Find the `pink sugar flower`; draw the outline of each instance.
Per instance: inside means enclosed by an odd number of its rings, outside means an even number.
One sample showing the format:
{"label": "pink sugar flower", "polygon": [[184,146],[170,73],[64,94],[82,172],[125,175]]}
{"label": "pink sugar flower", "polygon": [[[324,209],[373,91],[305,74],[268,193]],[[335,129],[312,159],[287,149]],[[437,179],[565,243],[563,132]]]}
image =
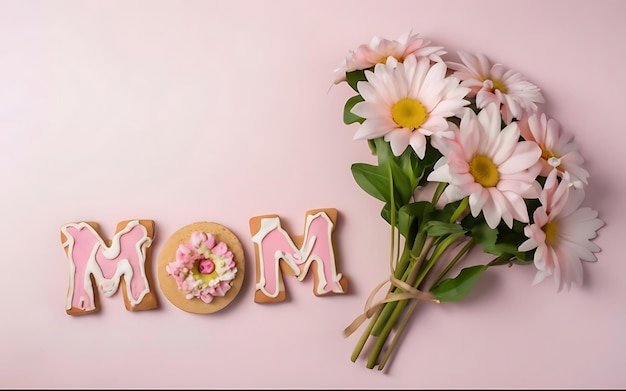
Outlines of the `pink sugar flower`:
{"label": "pink sugar flower", "polygon": [[226,244],[223,242],[218,242],[214,247],[210,247],[210,248],[214,254],[222,256],[228,252],[228,248]]}
{"label": "pink sugar flower", "polygon": [[192,268],[194,263],[197,258],[197,254],[195,248],[188,244],[180,244],[176,252],[176,260],[182,265],[188,268]]}
{"label": "pink sugar flower", "polygon": [[215,269],[215,265],[213,261],[209,259],[204,259],[199,262],[198,268],[200,273],[205,274],[211,274]]}
{"label": "pink sugar flower", "polygon": [[[206,303],[212,302],[214,296],[224,296],[229,289],[231,281],[235,278],[237,271],[236,265],[232,254],[225,242],[216,242],[216,238],[212,234],[203,232],[193,232],[188,243],[180,244],[176,252],[176,259],[165,266],[167,273],[174,278],[179,289],[184,292],[187,299],[199,298]],[[204,275],[218,274],[207,283],[197,272]],[[194,266],[197,270],[194,276]]]}

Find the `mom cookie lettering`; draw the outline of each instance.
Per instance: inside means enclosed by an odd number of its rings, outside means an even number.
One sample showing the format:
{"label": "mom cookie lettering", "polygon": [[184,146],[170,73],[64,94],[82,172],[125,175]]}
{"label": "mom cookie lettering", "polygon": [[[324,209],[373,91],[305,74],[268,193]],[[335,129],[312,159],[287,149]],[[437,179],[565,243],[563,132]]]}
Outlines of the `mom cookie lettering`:
{"label": "mom cookie lettering", "polygon": [[[100,308],[100,296],[109,297],[121,289],[125,306],[128,311],[152,310],[158,307],[150,271],[151,247],[155,235],[154,220],[126,220],[118,223],[114,236],[109,241],[101,236],[97,222],[75,222],[61,226],[61,241],[69,266],[69,282],[65,312],[70,315],[80,315],[98,312]],[[211,222],[196,222],[183,227],[170,236],[158,258],[157,273],[160,287],[167,299],[178,308],[191,313],[206,314],[221,310],[237,296],[242,286],[246,264],[242,245],[236,235],[223,225]],[[337,221],[337,209],[327,208],[306,211],[303,235],[292,236],[282,227],[279,215],[256,216],[250,219],[249,224],[255,254],[256,280],[254,301],[258,303],[273,303],[285,300],[286,295],[283,274],[295,277],[302,282],[309,273],[313,274],[313,293],[317,296],[346,293],[348,285],[347,278],[337,271],[332,234]]]}

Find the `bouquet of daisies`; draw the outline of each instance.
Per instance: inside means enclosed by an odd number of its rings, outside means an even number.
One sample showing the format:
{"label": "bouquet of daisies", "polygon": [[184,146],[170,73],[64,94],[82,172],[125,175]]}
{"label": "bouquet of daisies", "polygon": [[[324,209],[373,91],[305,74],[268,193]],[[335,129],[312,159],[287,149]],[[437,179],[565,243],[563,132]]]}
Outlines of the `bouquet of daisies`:
{"label": "bouquet of daisies", "polygon": [[[354,362],[371,342],[366,367],[382,370],[388,361],[418,301],[455,302],[463,299],[488,268],[501,265],[534,265],[537,271],[533,285],[551,276],[558,290],[583,283],[582,261],[595,261],[600,248],[592,242],[603,223],[594,209],[582,206],[589,174],[583,167],[584,160],[571,135],[562,130],[558,122],[541,110],[544,100],[541,90],[518,73],[500,64],[493,64],[485,55],[459,52],[457,61],[446,60],[446,50],[410,32],[395,40],[377,37],[349,52],[336,73],[334,84],[347,84],[355,93],[345,103],[343,121],[356,127],[355,140],[366,140],[376,164],[354,163],[351,168],[356,183],[368,194],[382,202],[380,215],[390,226],[390,273],[368,298],[364,311],[345,329],[345,337],[365,325],[351,358]],[[463,265],[466,254],[477,247],[486,257],[482,264]]]}

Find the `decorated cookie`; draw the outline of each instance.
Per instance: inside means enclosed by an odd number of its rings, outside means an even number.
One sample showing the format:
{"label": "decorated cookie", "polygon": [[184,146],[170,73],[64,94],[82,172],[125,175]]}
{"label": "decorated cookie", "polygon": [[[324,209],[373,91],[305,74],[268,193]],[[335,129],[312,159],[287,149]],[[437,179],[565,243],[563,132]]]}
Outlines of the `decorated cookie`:
{"label": "decorated cookie", "polygon": [[229,230],[220,224],[209,222],[198,222],[186,226],[174,233],[167,241],[158,261],[158,279],[162,290],[170,302],[179,308],[190,313],[203,314],[213,313],[227,306],[237,295],[242,285],[245,267],[243,249],[237,237]]}
{"label": "decorated cookie", "polygon": [[332,235],[337,219],[337,212],[335,208],[308,210],[305,217],[304,235],[292,237],[283,229],[278,215],[267,215],[254,217],[249,220],[250,230],[255,249],[256,265],[256,287],[254,299],[256,303],[268,303],[284,301],[286,297],[286,293],[281,271],[287,275],[296,276],[299,281],[303,281],[310,269],[313,273],[314,281],[313,293],[317,296],[321,296],[333,293],[337,294],[346,293],[348,281],[342,274],[337,272],[335,253],[332,240]]}
{"label": "decorated cookie", "polygon": [[111,241],[104,240],[98,232],[98,224],[91,222],[81,222],[65,224],[61,229],[61,240],[69,265],[70,276],[66,307],[67,314],[74,315],[88,314],[99,311],[99,299],[96,289],[105,296],[109,297],[116,293],[121,285],[126,310],[130,311],[147,310],[157,308],[156,294],[152,293],[148,270],[149,251],[154,237],[154,222],[150,220],[131,220],[120,222],[117,226],[115,235]]}

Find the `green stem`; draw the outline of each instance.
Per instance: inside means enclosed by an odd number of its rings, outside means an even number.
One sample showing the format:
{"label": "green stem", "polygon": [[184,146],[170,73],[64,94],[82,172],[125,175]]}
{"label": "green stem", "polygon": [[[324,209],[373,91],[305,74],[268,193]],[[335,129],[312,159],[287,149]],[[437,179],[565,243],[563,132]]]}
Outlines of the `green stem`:
{"label": "green stem", "polygon": [[501,255],[491,261],[487,264],[488,267],[491,266],[510,264],[515,257],[511,255]]}
{"label": "green stem", "polygon": [[[411,261],[401,278],[397,277],[406,283],[413,286],[417,274],[432,245],[433,238],[424,236],[424,241],[420,240],[420,245],[411,250],[412,255],[415,249],[419,248],[421,251],[417,259],[415,259],[411,255]],[[388,323],[389,318],[395,309],[398,303],[397,301],[393,301],[384,304],[382,312],[377,321],[372,331],[372,335],[379,336],[387,323]],[[389,292],[401,292],[403,291],[399,288],[392,286]]]}
{"label": "green stem", "polygon": [[450,223],[455,223],[456,221],[468,207],[469,205],[469,197],[464,197],[461,202],[453,214],[450,219]]}
{"label": "green stem", "polygon": [[[409,299],[396,301],[395,307],[377,338],[374,346],[368,358],[367,368],[371,369],[377,364],[380,354],[386,343],[386,341],[397,322],[407,304]],[[417,274],[417,278],[411,285],[417,289],[426,276],[428,272],[445,251],[455,240],[459,238],[460,234],[452,234],[438,242],[430,258],[423,269]],[[429,251],[423,251],[421,259],[422,261]],[[382,322],[380,317],[377,323]],[[412,271],[420,268],[414,267]],[[429,249],[430,244],[425,248]],[[430,236],[427,239],[432,240]]]}
{"label": "green stem", "polygon": [[[390,165],[387,165],[390,182],[389,181],[390,203],[390,223],[391,229],[390,236],[391,234],[390,243],[390,265],[393,261],[395,242],[395,229],[396,223],[395,204],[394,189],[393,176]],[[372,329],[376,323],[381,313],[381,308],[375,312],[367,327],[362,334],[353,351],[351,358],[353,362],[357,359],[371,334]],[[380,155],[379,156],[379,163],[382,162]]]}
{"label": "green stem", "polygon": [[398,342],[400,337],[418,302],[418,300],[412,300],[405,314],[399,323],[398,328],[388,348],[380,362],[378,366],[378,370],[383,370],[393,351],[395,347]]}
{"label": "green stem", "polygon": [[[361,353],[365,344],[370,336],[379,336],[385,325],[389,323],[389,319],[398,303],[397,301],[392,301],[387,303],[377,311],[373,315],[352,353],[351,359],[354,363]],[[407,268],[406,273],[412,274],[412,270],[418,270],[433,244],[432,237],[428,237],[428,245],[425,250],[416,261],[411,263],[411,267]],[[416,289],[422,281],[419,281],[414,284],[412,284]],[[408,280],[408,276],[403,276],[402,281],[407,282]],[[403,256],[409,252],[408,248],[403,251]],[[395,336],[391,344],[395,346],[396,337]],[[391,351],[384,356],[386,357],[385,361],[391,353]],[[394,288],[393,292],[400,290],[399,288]],[[408,321],[403,319],[402,324],[404,324]],[[372,369],[375,364],[368,368]],[[422,243],[422,248],[424,247],[424,243]],[[400,328],[403,329],[404,325]]]}
{"label": "green stem", "polygon": [[440,182],[438,185],[436,190],[434,194],[433,195],[432,202],[433,206],[437,204],[443,192],[447,186],[449,184],[446,182]]}
{"label": "green stem", "polygon": [[407,269],[410,263],[411,259],[411,252],[409,248],[405,246],[405,250],[402,253],[396,265],[394,272],[394,277],[397,278],[401,278]]}
{"label": "green stem", "polygon": [[420,230],[417,234],[413,242],[412,247],[405,246],[405,247],[395,268],[394,273],[394,278],[405,280],[404,276],[412,261],[418,258],[421,253],[424,246],[427,234],[425,230]]}
{"label": "green stem", "polygon": [[390,259],[390,265],[393,264],[395,243],[396,216],[395,206],[394,187],[392,170],[390,165],[388,165],[388,172],[390,180],[390,214],[391,226]]}
{"label": "green stem", "polygon": [[381,333],[378,337],[374,346],[368,358],[366,366],[367,368],[371,369],[377,364],[379,356],[385,344],[386,340],[399,317],[406,305],[409,300],[402,300],[395,303],[397,304],[389,319],[385,324],[383,329]]}
{"label": "green stem", "polygon": [[415,238],[413,245],[411,249],[411,254],[414,258],[418,258],[422,252],[426,243],[427,235],[427,234],[426,230],[422,229],[420,229]]}
{"label": "green stem", "polygon": [[424,268],[422,269],[418,278],[419,281],[423,280],[423,279],[437,261],[443,254],[459,237],[463,235],[463,233],[455,233],[448,236],[444,238],[439,242],[434,250],[432,255],[427,263],[426,263]]}
{"label": "green stem", "polygon": [[351,357],[351,361],[354,362],[356,361],[365,345],[370,335],[370,333],[376,322],[381,313],[381,308],[375,312],[372,318],[371,318],[367,327],[362,334],[354,349]]}
{"label": "green stem", "polygon": [[[391,166],[387,164],[390,183],[389,189],[390,193],[390,219],[391,233],[390,256],[390,265],[393,264],[393,259],[395,244],[395,231],[396,223],[395,202],[394,191],[393,174],[391,170]],[[379,322],[381,311],[384,310],[384,305],[382,310],[377,310],[377,319],[372,319],[368,328],[365,333],[363,338],[365,339],[364,344],[370,334],[375,336],[377,332],[371,333],[372,328]],[[410,258],[408,263],[410,265]]]}
{"label": "green stem", "polygon": [[433,286],[436,286],[463,256],[475,245],[474,239],[470,239],[464,246],[456,255],[450,262],[446,267],[437,277],[433,282]]}
{"label": "green stem", "polygon": [[[421,247],[421,252],[420,250],[419,256],[414,266],[407,277],[403,281],[413,286],[416,280],[418,274],[422,266],[423,262],[431,251],[432,246],[435,242],[433,237],[427,236],[424,243]],[[437,244],[435,248],[435,252],[439,245]]]}
{"label": "green stem", "polygon": [[[389,345],[389,346],[378,367],[379,370],[383,370],[393,351],[398,342],[401,335],[417,305],[418,300],[413,300],[410,304],[399,324],[396,332]],[[436,286],[438,283],[453,266],[475,245],[474,241],[470,239],[465,245],[456,255],[445,269],[435,280],[430,286]],[[502,257],[498,257],[488,264],[498,264],[502,261]]]}

